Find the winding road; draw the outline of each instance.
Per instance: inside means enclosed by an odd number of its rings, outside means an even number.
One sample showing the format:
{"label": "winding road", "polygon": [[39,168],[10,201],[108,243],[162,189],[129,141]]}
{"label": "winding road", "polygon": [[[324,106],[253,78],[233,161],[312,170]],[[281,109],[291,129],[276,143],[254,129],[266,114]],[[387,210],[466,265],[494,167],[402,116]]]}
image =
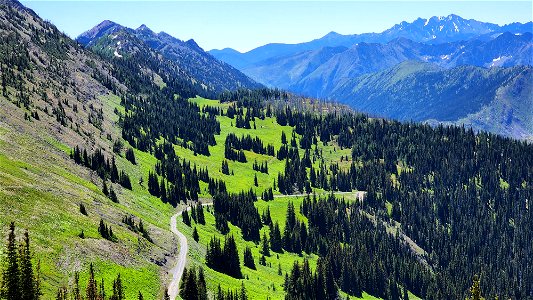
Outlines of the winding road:
{"label": "winding road", "polygon": [[[183,209],[172,216],[170,220],[170,228],[173,233],[178,237],[179,243],[179,251],[178,255],[176,259],[176,265],[170,271],[172,275],[172,280],[168,287],[168,293],[171,300],[175,300],[178,297],[180,281],[184,271],[186,264],[187,256],[189,247],[188,246],[188,242],[186,236],[177,229],[177,218],[183,214]],[[356,192],[336,192],[333,194],[356,194],[358,199],[362,199],[365,192],[358,191]],[[299,197],[305,196],[308,194],[295,194],[291,195],[275,195],[274,198]],[[202,206],[208,206],[214,204],[211,202],[202,203]],[[187,205],[186,210],[190,211],[191,207]],[[328,193],[318,194],[316,195],[323,195]],[[210,198],[208,201],[212,201]]]}

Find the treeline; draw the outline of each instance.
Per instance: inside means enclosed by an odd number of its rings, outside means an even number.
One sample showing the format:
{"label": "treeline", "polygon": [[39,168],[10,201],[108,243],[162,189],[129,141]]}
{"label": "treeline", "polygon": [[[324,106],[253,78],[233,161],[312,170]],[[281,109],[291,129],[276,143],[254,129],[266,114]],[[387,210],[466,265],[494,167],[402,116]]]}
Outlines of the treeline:
{"label": "treeline", "polygon": [[132,188],[131,181],[128,175],[122,169],[119,173],[114,156],[112,158],[110,162],[108,158],[106,158],[101,149],[96,149],[93,154],[89,154],[86,149],[81,150],[78,145],[75,148],[71,149],[70,158],[74,160],[78,164],[86,167],[96,172],[100,178],[102,178],[104,181],[109,180],[114,183],[118,183],[125,188],[131,190]]}
{"label": "treeline", "polygon": [[262,226],[260,217],[257,208],[255,208],[254,203],[257,199],[256,194],[251,190],[247,192],[241,192],[237,194],[221,193],[216,193],[213,197],[213,207],[216,220],[223,223],[228,221],[241,228],[242,234],[245,240],[259,241],[260,237],[259,232]]}

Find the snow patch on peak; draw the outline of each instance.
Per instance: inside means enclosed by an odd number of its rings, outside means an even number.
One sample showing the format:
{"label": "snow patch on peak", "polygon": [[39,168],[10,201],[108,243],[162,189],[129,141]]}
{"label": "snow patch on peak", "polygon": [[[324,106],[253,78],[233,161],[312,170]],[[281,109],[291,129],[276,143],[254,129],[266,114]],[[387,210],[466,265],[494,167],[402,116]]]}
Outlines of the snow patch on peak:
{"label": "snow patch on peak", "polygon": [[119,54],[117,50],[115,48],[114,55],[115,57],[122,58],[123,56]]}
{"label": "snow patch on peak", "polygon": [[424,26],[427,26],[429,23],[430,19],[429,18],[425,20]]}

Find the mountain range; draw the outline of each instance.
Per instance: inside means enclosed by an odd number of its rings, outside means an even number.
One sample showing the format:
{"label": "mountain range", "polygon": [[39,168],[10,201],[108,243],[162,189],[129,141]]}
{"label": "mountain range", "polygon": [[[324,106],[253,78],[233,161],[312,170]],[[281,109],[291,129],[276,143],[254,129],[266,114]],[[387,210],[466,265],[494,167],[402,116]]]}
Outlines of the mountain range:
{"label": "mountain range", "polygon": [[156,53],[163,56],[167,61],[174,65],[184,74],[202,83],[204,90],[220,93],[225,90],[243,88],[258,88],[262,86],[228,64],[218,60],[201,48],[194,40],[182,41],[164,32],[156,33],[145,25],[135,29],[128,28],[108,20],[105,20],[91,29],[83,33],[77,38],[78,42],[88,48],[93,48],[108,52],[118,58],[129,54],[129,51],[137,50],[141,47],[145,47],[145,51]]}
{"label": "mountain range", "polygon": [[[529,90],[533,79],[519,80],[512,76],[525,76],[515,68],[504,70],[508,67],[533,65],[533,51],[532,22],[524,24],[514,23],[504,26],[472,20],[467,20],[455,15],[445,17],[419,18],[411,23],[402,22],[381,33],[371,33],[355,35],[343,35],[331,33],[319,39],[299,44],[269,44],[244,53],[239,53],[231,49],[210,51],[214,56],[235,66],[254,79],[268,86],[283,88],[299,94],[345,103],[358,110],[382,117],[421,121],[452,122],[471,125],[476,129],[482,129],[518,138],[532,139],[533,119],[526,114],[521,114],[516,110],[500,110],[491,112],[511,114],[511,117],[499,115],[488,118],[490,124],[483,121],[466,122],[467,115],[481,115],[480,110],[489,111],[487,105],[497,105],[492,102],[502,97],[495,92],[515,84],[514,89]],[[468,93],[458,94],[462,90],[454,90],[453,80],[426,83],[425,72],[411,72],[412,64],[401,64],[408,61],[424,63],[424,70],[440,73],[439,77],[448,78],[458,71],[457,79],[464,75],[468,79],[474,79],[480,69],[474,68],[459,68],[465,66],[495,68],[486,74],[502,73],[498,77],[511,76],[514,80],[503,81],[495,80],[465,82],[471,92],[484,87],[493,93],[483,93],[484,99],[468,97]],[[412,80],[425,82],[424,86],[416,84],[401,84],[388,91],[395,94],[385,98],[377,87],[363,84],[374,84],[379,76],[385,76],[377,81],[389,82],[391,70],[400,74],[408,73]],[[446,114],[439,110],[430,115],[426,109],[427,104],[442,101],[443,97],[463,100],[461,116],[457,115],[458,111],[448,114],[458,117],[453,120],[441,118]],[[531,95],[513,96],[507,93],[505,98],[515,107],[533,105]],[[411,102],[410,109],[402,113],[406,101],[392,101],[395,95],[399,97],[416,96]],[[494,120],[518,118],[520,122],[494,124]],[[452,109],[441,102],[441,110]],[[424,101],[417,100],[424,94]],[[526,72],[526,76],[531,76],[531,72]]]}

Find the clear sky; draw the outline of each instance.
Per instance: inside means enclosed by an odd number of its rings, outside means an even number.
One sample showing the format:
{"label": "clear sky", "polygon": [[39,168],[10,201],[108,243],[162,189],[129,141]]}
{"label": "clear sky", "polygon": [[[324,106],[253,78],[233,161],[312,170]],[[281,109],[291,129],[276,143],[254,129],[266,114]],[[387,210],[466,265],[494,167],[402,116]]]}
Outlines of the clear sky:
{"label": "clear sky", "polygon": [[131,28],[145,24],[156,32],[164,31],[182,40],[193,39],[206,50],[230,47],[243,52],[271,42],[288,43],[298,43],[321,37],[333,30],[342,34],[350,34],[370,32],[380,32],[404,20],[410,22],[419,17],[444,16],[454,13],[464,18],[495,23],[502,25],[514,22],[527,22],[532,20],[532,1],[471,1],[467,0],[435,1],[431,0],[419,1],[289,1],[133,1],[116,0],[108,1],[75,1],[24,0],[20,2],[31,8],[42,17],[52,22],[62,31],[74,38],[102,21],[107,19]]}

